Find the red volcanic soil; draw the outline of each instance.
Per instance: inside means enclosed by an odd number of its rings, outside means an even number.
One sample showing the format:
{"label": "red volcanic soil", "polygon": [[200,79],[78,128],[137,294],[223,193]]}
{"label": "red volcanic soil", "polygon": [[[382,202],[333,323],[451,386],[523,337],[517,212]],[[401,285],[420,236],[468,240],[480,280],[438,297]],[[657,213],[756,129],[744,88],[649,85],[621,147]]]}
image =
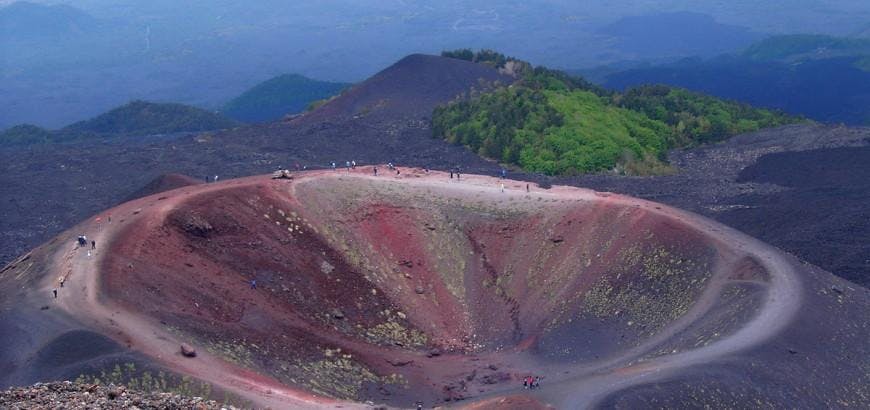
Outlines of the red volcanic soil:
{"label": "red volcanic soil", "polygon": [[[103,213],[113,215],[111,224],[101,216],[79,227],[99,243],[93,255],[65,246],[47,257],[46,266],[64,273],[67,284],[56,303],[64,313],[179,374],[190,375],[259,405],[288,408],[345,406],[368,402],[406,408],[419,401],[427,405],[459,405],[474,408],[579,408],[612,401],[613,393],[712,368],[715,363],[741,363],[741,353],[778,345],[814,293],[805,291],[797,265],[774,249],[711,221],[651,202],[564,186],[546,190],[515,181],[463,175],[461,182],[442,173],[402,168],[399,175],[360,168],[352,172],[316,171],[297,173],[292,181],[253,177],[185,188],[136,200]],[[867,304],[868,295],[837,287],[851,299],[844,304],[859,310]],[[520,380],[527,375],[544,376],[541,389],[523,390]],[[196,348],[197,358],[182,358],[177,351],[181,342]],[[632,396],[632,405],[644,403],[653,386]],[[860,362],[841,369],[842,374],[860,374]],[[47,276],[40,284],[47,293],[56,280]],[[25,262],[19,261],[7,274],[17,274]],[[863,330],[842,337],[860,339]]]}

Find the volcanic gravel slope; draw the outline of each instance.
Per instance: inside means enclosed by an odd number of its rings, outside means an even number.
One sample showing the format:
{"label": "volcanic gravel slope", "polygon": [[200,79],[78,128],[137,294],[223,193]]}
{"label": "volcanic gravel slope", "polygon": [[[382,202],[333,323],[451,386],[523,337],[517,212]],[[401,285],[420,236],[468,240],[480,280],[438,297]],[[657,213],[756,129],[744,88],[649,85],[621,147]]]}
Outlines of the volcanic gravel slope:
{"label": "volcanic gravel slope", "polygon": [[[9,296],[0,306],[0,333],[6,339],[4,385],[70,368],[98,368],[115,356],[132,357],[183,375],[189,375],[258,404],[279,407],[328,407],[368,401],[406,408],[417,401],[480,408],[504,408],[674,405],[807,407],[868,406],[868,291],[814,268],[738,232],[698,216],[647,201],[563,186],[545,190],[516,181],[464,174],[460,182],[443,173],[404,168],[375,177],[366,166],[352,171],[297,172],[293,181],[254,177],[182,188],[136,200],[104,212],[18,260],[0,273],[0,291]],[[45,361],[27,366],[75,330],[114,345],[105,353],[83,341],[77,354],[61,364]],[[545,376],[540,390],[522,390],[520,379],[529,374]],[[93,254],[72,244],[80,232],[98,241]],[[197,348],[197,358],[182,358],[177,350],[181,342]],[[66,279],[56,302],[49,297],[59,273]]]}

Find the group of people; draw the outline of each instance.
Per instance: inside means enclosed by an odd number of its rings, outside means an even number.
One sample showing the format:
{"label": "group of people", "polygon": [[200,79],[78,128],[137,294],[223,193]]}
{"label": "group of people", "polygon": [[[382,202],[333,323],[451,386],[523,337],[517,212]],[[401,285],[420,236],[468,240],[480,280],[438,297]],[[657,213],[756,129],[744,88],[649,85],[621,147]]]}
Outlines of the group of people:
{"label": "group of people", "polygon": [[[83,247],[87,247],[89,243],[88,239],[86,235],[79,235],[76,239],[77,245],[79,248]],[[95,240],[90,240],[90,247],[86,255],[91,256],[91,250],[96,250],[96,244]],[[63,287],[66,280],[66,276],[61,275],[58,280],[59,287]],[[56,299],[58,296],[58,288],[54,288],[52,291],[53,297]]]}
{"label": "group of people", "polygon": [[[84,235],[80,235],[77,239],[77,240],[79,247],[86,247],[88,243],[87,237]],[[96,249],[95,240],[90,240],[91,250],[95,250]]]}
{"label": "group of people", "polygon": [[[357,164],[355,160],[350,160],[352,161],[346,161],[345,165],[345,169],[346,169],[348,173],[352,170],[355,170]],[[335,171],[337,171],[337,164],[335,161],[331,162],[331,168]]]}
{"label": "group of people", "polygon": [[530,376],[526,376],[523,380],[523,385],[524,389],[535,389],[539,387],[540,387],[540,383],[541,377],[539,376],[534,376],[528,375]]}

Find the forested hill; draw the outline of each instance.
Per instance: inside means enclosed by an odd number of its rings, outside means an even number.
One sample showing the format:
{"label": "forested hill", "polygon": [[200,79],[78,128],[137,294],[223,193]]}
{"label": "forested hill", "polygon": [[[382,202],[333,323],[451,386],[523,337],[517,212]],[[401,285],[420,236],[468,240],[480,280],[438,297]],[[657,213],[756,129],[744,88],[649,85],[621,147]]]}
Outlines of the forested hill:
{"label": "forested hill", "polygon": [[133,101],[91,119],[75,123],[66,127],[61,131],[74,132],[87,132],[103,134],[146,135],[179,132],[194,132],[229,128],[239,125],[239,123],[220,114],[211,112],[198,108],[181,104],[171,103],[155,103],[143,101]]}
{"label": "forested hill", "polygon": [[511,86],[503,86],[489,92],[465,97],[435,109],[432,120],[434,135],[453,143],[464,145],[483,156],[519,166],[528,171],[557,175],[566,175],[614,170],[621,173],[643,175],[670,172],[665,160],[668,149],[720,141],[734,135],[803,120],[781,113],[757,108],[668,86],[645,86],[629,89],[620,93],[594,86],[582,79],[557,71],[539,67],[490,51],[457,50],[441,53],[445,57],[459,58],[491,65],[505,72],[512,72],[519,79]]}
{"label": "forested hill", "polygon": [[134,101],[87,120],[80,121],[58,130],[49,130],[30,124],[22,124],[0,131],[0,146],[24,146],[67,142],[123,136],[135,137],[183,132],[196,132],[232,128],[242,124],[220,114],[187,105],[171,103],[156,103],[141,101]]}
{"label": "forested hill", "polygon": [[224,107],[222,112],[232,118],[246,122],[261,122],[277,120],[289,114],[300,113],[312,104],[336,95],[352,84],[321,81],[315,80],[296,74],[286,74],[275,77],[256,85],[230,101]]}

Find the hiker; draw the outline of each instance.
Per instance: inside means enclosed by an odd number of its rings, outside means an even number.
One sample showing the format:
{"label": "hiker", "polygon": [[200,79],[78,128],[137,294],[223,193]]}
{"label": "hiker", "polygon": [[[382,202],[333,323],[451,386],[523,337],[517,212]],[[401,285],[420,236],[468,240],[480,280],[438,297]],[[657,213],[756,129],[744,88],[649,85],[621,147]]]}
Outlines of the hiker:
{"label": "hiker", "polygon": [[502,179],[506,178],[506,171],[503,167],[501,170],[501,177]]}
{"label": "hiker", "polygon": [[400,170],[397,168],[395,168],[396,172],[396,175],[399,175],[400,174]]}
{"label": "hiker", "polygon": [[91,249],[94,250],[95,250],[96,246],[95,245],[95,240],[92,240],[91,243],[91,247],[92,245]]}
{"label": "hiker", "polygon": [[336,170],[336,164],[333,160],[333,162],[331,162],[331,166],[334,171]]}
{"label": "hiker", "polygon": [[350,161],[346,161],[346,167],[349,171],[351,167],[351,165]]}
{"label": "hiker", "polygon": [[422,410],[423,408],[423,403],[419,401],[415,403],[416,405],[417,410]]}
{"label": "hiker", "polygon": [[532,376],[526,376],[523,380],[523,385],[525,389],[531,389],[532,383],[533,381]]}
{"label": "hiker", "polygon": [[532,388],[535,389],[539,387],[539,385],[541,377],[539,376],[535,376],[534,380],[532,382]]}
{"label": "hiker", "polygon": [[218,175],[215,175],[214,178],[214,182],[217,182],[219,178]]}
{"label": "hiker", "polygon": [[54,288],[52,292],[53,292],[53,295],[56,300],[58,292],[57,288]]}
{"label": "hiker", "polygon": [[501,192],[504,192],[505,188],[505,187],[504,183],[501,183],[500,186]]}
{"label": "hiker", "polygon": [[351,163],[351,168],[355,170],[356,166],[356,164],[355,160],[352,160]]}
{"label": "hiker", "polygon": [[527,182],[526,187],[527,194],[529,191],[529,185]]}
{"label": "hiker", "polygon": [[377,166],[374,166],[373,168],[374,176],[377,176],[378,172],[378,170]]}
{"label": "hiker", "polygon": [[83,237],[84,236],[78,236],[77,241],[79,247],[81,247],[85,246],[85,241]]}
{"label": "hiker", "polygon": [[454,173],[452,169],[450,171],[450,179],[454,179],[453,178]]}
{"label": "hiker", "polygon": [[64,286],[65,281],[65,277],[64,276],[60,276],[58,279],[59,284],[62,289]]}
{"label": "hiker", "polygon": [[255,279],[252,279],[250,282],[251,289],[256,289],[257,284]]}

